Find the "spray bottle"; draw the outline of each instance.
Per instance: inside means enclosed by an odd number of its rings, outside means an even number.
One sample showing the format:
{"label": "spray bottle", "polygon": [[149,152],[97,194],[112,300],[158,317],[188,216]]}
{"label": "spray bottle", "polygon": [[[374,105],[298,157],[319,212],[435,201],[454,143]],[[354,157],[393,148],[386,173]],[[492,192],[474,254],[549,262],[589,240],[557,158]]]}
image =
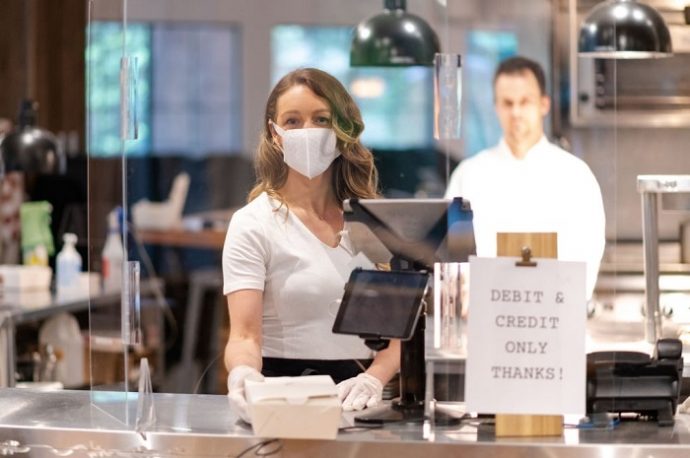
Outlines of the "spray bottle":
{"label": "spray bottle", "polygon": [[120,218],[121,210],[118,206],[110,212],[108,216],[108,233],[102,253],[102,266],[103,288],[104,292],[115,292],[121,290],[123,256],[123,246],[120,231]]}

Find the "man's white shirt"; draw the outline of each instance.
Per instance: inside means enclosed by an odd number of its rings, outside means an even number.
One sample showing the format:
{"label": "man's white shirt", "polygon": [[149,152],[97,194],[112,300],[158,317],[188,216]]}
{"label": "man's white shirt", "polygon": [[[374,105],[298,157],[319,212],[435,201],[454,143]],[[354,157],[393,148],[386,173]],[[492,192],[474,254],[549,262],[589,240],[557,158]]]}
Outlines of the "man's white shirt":
{"label": "man's white shirt", "polygon": [[446,193],[447,198],[459,196],[470,201],[474,215],[474,228],[478,256],[496,256],[496,232],[558,232],[558,260],[583,261],[587,263],[587,298],[592,296],[605,244],[605,216],[600,188],[592,172],[584,161],[554,145],[544,137],[527,152],[523,159],[516,159],[503,139],[497,146],[482,151],[476,155],[461,162],[451,175]]}

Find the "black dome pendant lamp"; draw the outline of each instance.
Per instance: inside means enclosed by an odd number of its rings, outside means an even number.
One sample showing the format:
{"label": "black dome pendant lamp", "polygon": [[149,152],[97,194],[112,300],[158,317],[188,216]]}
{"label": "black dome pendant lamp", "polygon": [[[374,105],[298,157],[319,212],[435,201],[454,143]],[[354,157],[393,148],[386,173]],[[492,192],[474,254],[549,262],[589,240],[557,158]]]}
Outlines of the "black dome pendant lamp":
{"label": "black dome pendant lamp", "polygon": [[361,22],[355,29],[351,46],[350,61],[351,66],[433,66],[434,55],[440,51],[440,47],[438,37],[431,27],[421,18],[406,11],[406,0],[384,0],[384,11]]}
{"label": "black dome pendant lamp", "polygon": [[667,26],[661,15],[652,7],[634,0],[606,0],[592,9],[583,22],[580,28],[578,48],[578,55],[585,57],[620,59],[640,59],[666,57],[672,55],[672,47],[670,34]]}
{"label": "black dome pendant lamp", "polygon": [[44,174],[64,173],[66,160],[63,152],[54,135],[50,132],[37,126],[37,112],[38,104],[34,101],[25,98],[21,103],[17,127],[10,133],[5,136],[0,143],[0,151],[6,172],[16,171],[33,172]]}

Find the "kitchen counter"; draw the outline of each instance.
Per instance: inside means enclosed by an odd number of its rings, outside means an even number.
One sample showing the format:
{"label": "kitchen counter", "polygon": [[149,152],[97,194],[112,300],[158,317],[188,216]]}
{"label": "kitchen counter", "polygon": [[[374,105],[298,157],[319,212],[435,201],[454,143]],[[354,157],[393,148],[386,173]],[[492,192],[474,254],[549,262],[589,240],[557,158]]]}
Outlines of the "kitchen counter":
{"label": "kitchen counter", "polygon": [[[655,423],[631,421],[623,422],[614,429],[588,429],[566,428],[564,436],[547,438],[496,438],[489,434],[477,433],[476,426],[437,428],[432,435],[422,425],[394,424],[381,429],[341,432],[335,441],[283,440],[267,443],[261,451],[257,449],[264,440],[254,437],[250,429],[238,421],[229,410],[225,396],[165,394],[154,395],[158,422],[145,434],[135,433],[134,427],[123,424],[90,403],[90,393],[85,391],[42,392],[10,388],[0,390],[0,455],[41,457],[68,456],[111,457],[218,457],[255,456],[275,450],[274,457],[368,457],[393,456],[402,458],[423,456],[427,458],[454,456],[472,457],[607,457],[686,457],[690,452],[690,416],[678,415],[674,427],[658,428]],[[130,402],[131,411],[136,412],[136,402]],[[344,421],[350,421],[353,414],[345,414]]]}

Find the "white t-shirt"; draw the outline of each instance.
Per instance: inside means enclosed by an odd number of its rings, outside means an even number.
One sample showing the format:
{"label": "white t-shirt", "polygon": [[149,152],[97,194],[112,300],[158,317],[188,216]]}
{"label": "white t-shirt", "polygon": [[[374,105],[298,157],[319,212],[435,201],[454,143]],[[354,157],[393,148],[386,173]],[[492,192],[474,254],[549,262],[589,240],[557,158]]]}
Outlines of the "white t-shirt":
{"label": "white t-shirt", "polygon": [[451,176],[445,197],[459,196],[469,200],[474,214],[474,228],[478,256],[496,256],[496,232],[557,232],[557,247],[559,260],[582,261],[587,262],[587,297],[591,297],[594,288],[605,243],[605,216],[600,188],[592,172],[584,161],[552,144],[543,136],[540,141],[528,151],[523,159],[516,159],[503,139],[498,145],[461,162]]}
{"label": "white t-shirt", "polygon": [[374,268],[373,264],[362,254],[353,256],[350,242],[345,232],[338,247],[333,248],[323,243],[308,229],[294,213],[264,193],[233,214],[226,236],[223,252],[224,295],[243,289],[263,290],[262,355],[268,357],[333,360],[337,359],[370,358],[374,355],[359,337],[332,333],[332,328],[349,274],[355,267]]}

